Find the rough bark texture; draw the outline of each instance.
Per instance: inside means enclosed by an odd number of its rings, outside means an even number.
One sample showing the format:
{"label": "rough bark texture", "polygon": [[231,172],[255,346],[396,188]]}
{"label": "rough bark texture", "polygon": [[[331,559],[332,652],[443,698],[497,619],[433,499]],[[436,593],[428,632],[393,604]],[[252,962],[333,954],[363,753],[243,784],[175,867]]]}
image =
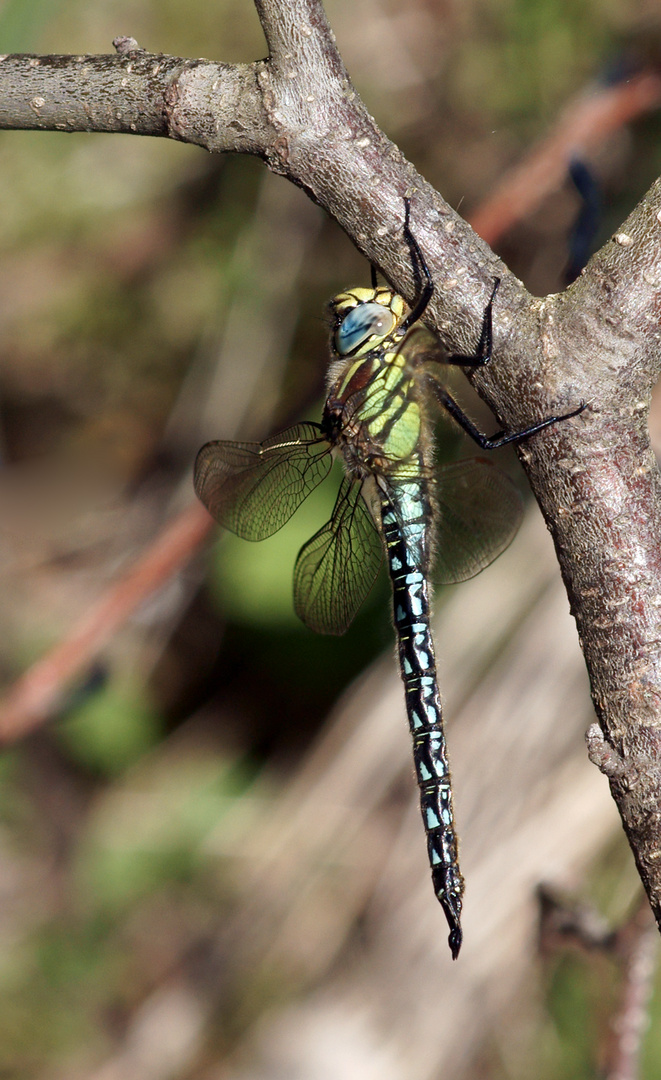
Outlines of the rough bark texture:
{"label": "rough bark texture", "polygon": [[265,61],[239,66],[147,54],[131,39],[116,40],[117,56],[6,56],[0,61],[0,127],[121,132],[166,136],[197,144],[212,152],[249,152],[305,190],[337,220],[364,253],[405,297],[414,292],[410,255],[402,234],[404,195],[410,195],[412,226],[437,285],[427,318],[450,351],[468,351],[496,275],[503,279],[494,316],[495,361],[474,383],[506,427],[520,427],[550,413],[589,403],[582,415],[531,439],[519,453],[553,536],[589,671],[600,728],[591,728],[588,741],[591,756],[607,775],[657,920],[661,926],[661,713],[661,530],[658,474],[647,431],[647,409],[661,364],[661,184],[657,182],[612,239],[594,256],[581,278],[561,296],[534,299],[483,242],[414,169],[374,123],[352,87],[318,0],[255,0],[271,53]]}

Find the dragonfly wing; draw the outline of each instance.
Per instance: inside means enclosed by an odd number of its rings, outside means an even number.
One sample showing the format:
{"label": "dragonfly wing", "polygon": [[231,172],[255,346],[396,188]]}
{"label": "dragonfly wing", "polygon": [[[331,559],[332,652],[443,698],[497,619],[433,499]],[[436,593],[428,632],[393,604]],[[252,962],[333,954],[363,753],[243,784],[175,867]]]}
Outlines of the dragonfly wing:
{"label": "dragonfly wing", "polygon": [[208,443],[198,452],[194,472],[194,486],[198,497],[218,522],[244,539],[256,541],[269,537],[284,525],[314,488],[327,476],[331,466],[330,446],[317,424],[303,422],[261,443],[249,443],[218,441]]}
{"label": "dragonfly wing", "polygon": [[446,584],[455,583],[473,577],[495,560],[510,544],[519,528],[523,508],[521,496],[509,477],[490,462],[479,458],[459,462],[442,468],[434,486],[438,517],[434,580]]}
{"label": "dragonfly wing", "polygon": [[294,570],[294,605],[297,614],[309,628],[319,633],[339,635],[345,632],[371,589],[380,567],[383,551],[381,539],[361,494],[361,484],[346,478],[342,482],[331,519],[300,551]]}

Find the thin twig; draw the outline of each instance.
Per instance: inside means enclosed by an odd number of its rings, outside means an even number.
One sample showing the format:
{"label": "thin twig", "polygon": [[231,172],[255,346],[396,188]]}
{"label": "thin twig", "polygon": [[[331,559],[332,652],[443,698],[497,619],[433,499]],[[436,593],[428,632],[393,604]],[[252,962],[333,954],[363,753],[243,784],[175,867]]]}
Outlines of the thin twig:
{"label": "thin twig", "polygon": [[659,941],[657,929],[651,915],[647,898],[643,897],[640,904],[630,920],[618,933],[618,948],[623,958],[623,977],[619,1006],[611,1024],[611,1038],[604,1071],[604,1080],[637,1080],[640,1075],[640,1061],[644,1036],[649,1024],[649,1005],[658,961]]}
{"label": "thin twig", "polygon": [[0,704],[0,742],[8,743],[21,738],[38,726],[56,709],[65,688],[73,677],[84,671],[117,630],[153,593],[164,585],[188,560],[199,547],[213,525],[212,519],[198,503],[192,503],[171,522],[133,568],[103,595],[82,618],[67,637],[29,669],[14,685]]}
{"label": "thin twig", "polygon": [[612,87],[594,89],[570,103],[544,139],[526,155],[522,161],[504,174],[493,192],[468,218],[471,225],[484,240],[493,245],[518,222],[524,219],[553,191],[566,181],[568,166],[573,158],[599,145],[613,132],[645,113],[661,107],[661,75],[651,71],[639,74]]}
{"label": "thin twig", "polygon": [[574,944],[586,951],[611,951],[614,947],[617,934],[593,905],[579,901],[569,902],[546,884],[542,884],[537,891],[540,904],[540,948],[545,953],[549,953],[566,944]]}
{"label": "thin twig", "polygon": [[539,889],[541,908],[541,946],[546,953],[565,945],[573,945],[588,953],[598,952],[619,959],[621,974],[619,1002],[610,1023],[610,1029],[599,1074],[603,1080],[638,1080],[643,1039],[649,1023],[649,1004],[658,960],[659,938],[647,897],[643,895],[630,917],[616,929],[612,929],[603,917],[592,905],[579,902],[566,903],[545,886]]}

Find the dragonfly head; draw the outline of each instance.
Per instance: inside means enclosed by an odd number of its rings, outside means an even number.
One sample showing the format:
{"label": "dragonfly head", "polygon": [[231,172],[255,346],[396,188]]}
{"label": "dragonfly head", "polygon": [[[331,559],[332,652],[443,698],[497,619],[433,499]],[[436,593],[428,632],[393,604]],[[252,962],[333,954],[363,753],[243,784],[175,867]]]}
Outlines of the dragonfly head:
{"label": "dragonfly head", "polygon": [[408,307],[402,297],[386,288],[369,289],[365,288],[356,288],[339,294],[331,300],[329,306],[332,324],[331,345],[337,358],[360,357],[381,346],[397,329],[408,311]]}

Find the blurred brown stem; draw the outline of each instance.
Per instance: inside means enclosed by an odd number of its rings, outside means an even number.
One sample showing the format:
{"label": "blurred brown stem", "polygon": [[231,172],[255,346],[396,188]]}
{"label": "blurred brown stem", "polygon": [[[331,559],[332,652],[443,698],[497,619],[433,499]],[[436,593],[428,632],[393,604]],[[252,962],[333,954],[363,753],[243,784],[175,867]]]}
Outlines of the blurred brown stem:
{"label": "blurred brown stem", "polygon": [[450,352],[470,352],[495,278],[503,279],[494,315],[495,362],[475,375],[474,384],[506,429],[521,428],[540,417],[589,403],[584,414],[529,440],[518,452],[552,534],[589,671],[600,728],[590,741],[591,756],[607,775],[657,921],[661,922],[661,484],[648,436],[647,420],[651,390],[661,372],[661,184],[657,181],[616,233],[592,259],[581,277],[563,295],[534,298],[380,131],[353,88],[318,0],[255,0],[269,48],[269,58],[246,66],[150,55],[129,39],[118,39],[116,56],[9,56],[0,61],[0,127],[108,131],[161,135],[197,144],[213,152],[233,151],[258,155],[273,170],[299,186],[328,211],[399,292],[412,299],[416,288],[409,249],[402,233],[405,194],[411,197],[411,224],[437,286],[425,318]]}
{"label": "blurred brown stem", "polygon": [[0,704],[0,743],[10,743],[26,735],[55,711],[70,681],[86,669],[117,630],[150,596],[170,580],[173,575],[184,566],[208,534],[213,523],[206,511],[198,503],[192,503],[164,529],[155,542],[126,575],[111,587],[62,641],[36,663],[16,682]]}
{"label": "blurred brown stem", "polygon": [[550,194],[566,181],[568,168],[572,159],[591,150],[612,133],[646,112],[661,106],[661,76],[654,71],[645,71],[613,86],[593,88],[570,103],[546,137],[526,155],[522,161],[504,174],[494,191],[468,218],[471,225],[486,242],[493,245],[518,222],[526,218]]}
{"label": "blurred brown stem", "polygon": [[632,917],[618,933],[616,945],[623,958],[623,975],[619,1006],[611,1025],[611,1035],[605,1067],[603,1071],[604,1080],[636,1080],[640,1075],[640,1060],[643,1040],[649,1024],[649,1006],[658,959],[658,938],[646,901],[638,906]]}
{"label": "blurred brown stem", "polygon": [[599,1075],[605,1080],[637,1080],[640,1074],[640,1061],[643,1042],[649,1023],[649,1007],[658,960],[659,940],[646,897],[642,895],[631,915],[616,929],[612,929],[592,905],[583,903],[567,903],[543,886],[539,891],[541,906],[541,942],[546,953],[570,943],[589,953],[600,952],[617,957],[621,967],[621,982],[617,1006],[610,1022],[610,1029],[604,1050]]}

